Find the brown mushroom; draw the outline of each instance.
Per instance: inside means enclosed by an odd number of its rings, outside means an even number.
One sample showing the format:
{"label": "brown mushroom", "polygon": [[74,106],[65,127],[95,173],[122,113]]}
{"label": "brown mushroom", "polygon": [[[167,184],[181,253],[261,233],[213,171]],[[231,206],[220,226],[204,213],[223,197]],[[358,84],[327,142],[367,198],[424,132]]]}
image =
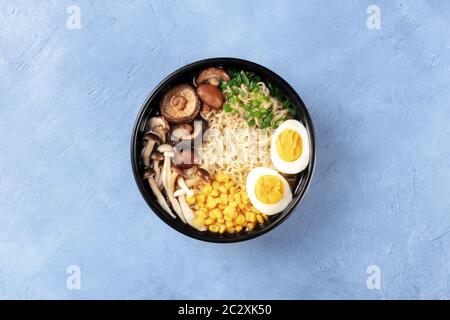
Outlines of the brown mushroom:
{"label": "brown mushroom", "polygon": [[170,127],[168,123],[163,117],[159,116],[156,116],[151,118],[147,121],[146,128],[147,131],[152,131],[158,134],[160,137],[163,143],[165,143],[166,139],[166,133],[169,131]]}
{"label": "brown mushroom", "polygon": [[224,81],[226,82],[230,81],[230,77],[223,69],[212,67],[205,69],[197,76],[196,80],[196,84],[198,85],[204,83],[208,83],[212,85],[217,86],[219,85],[220,81]]}
{"label": "brown mushroom", "polygon": [[207,113],[211,111],[211,106],[205,103],[203,103],[202,106],[201,112],[203,113]]}
{"label": "brown mushroom", "polygon": [[199,183],[203,181],[208,183],[211,182],[211,177],[208,171],[202,168],[198,168],[196,171],[196,175],[193,177],[185,181],[187,186],[190,187],[192,187]]}
{"label": "brown mushroom", "polygon": [[160,188],[161,190],[162,184],[161,173],[161,169],[159,165],[160,161],[163,161],[164,159],[164,154],[158,151],[154,151],[151,155],[150,158],[153,162],[153,168],[155,171],[155,181],[159,189]]}
{"label": "brown mushroom", "polygon": [[200,84],[197,88],[197,93],[203,103],[205,103],[211,107],[215,109],[218,109],[222,107],[224,101],[224,97],[221,90],[217,87],[210,84]]}
{"label": "brown mushroom", "polygon": [[175,87],[171,89],[166,93],[161,101],[160,106],[160,110],[162,115],[171,123],[177,124],[180,123],[187,123],[193,121],[199,112],[200,110],[200,101],[198,96],[195,90],[191,86],[184,84]]}
{"label": "brown mushroom", "polygon": [[155,143],[161,143],[161,139],[159,135],[151,131],[149,131],[144,135],[143,140],[147,142],[147,143],[143,151],[142,155],[144,166],[147,167],[150,165],[150,156],[153,150]]}
{"label": "brown mushroom", "polygon": [[174,214],[172,212],[164,198],[161,192],[157,186],[155,180],[154,181],[155,170],[151,169],[145,171],[143,178],[144,180],[148,180],[150,187],[152,191],[155,195],[157,199],[157,201],[163,209],[165,211],[171,216],[174,218],[176,218]]}

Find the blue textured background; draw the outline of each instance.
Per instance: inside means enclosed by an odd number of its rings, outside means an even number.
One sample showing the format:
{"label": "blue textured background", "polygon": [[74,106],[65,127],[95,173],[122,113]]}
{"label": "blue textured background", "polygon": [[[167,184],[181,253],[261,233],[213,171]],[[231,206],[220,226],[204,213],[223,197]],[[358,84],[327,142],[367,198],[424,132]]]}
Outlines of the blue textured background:
{"label": "blue textured background", "polygon": [[[0,7],[0,298],[309,298],[450,298],[450,1],[226,1],[81,1],[35,1],[7,1]],[[234,56],[258,62],[280,74],[299,92],[309,109],[315,124],[318,144],[317,168],[310,190],[294,214],[278,228],[259,239],[232,245],[216,245],[193,240],[175,232],[152,214],[138,192],[130,170],[129,145],[132,126],[141,103],[162,78],[188,62],[215,56]],[[66,289],[66,266],[74,264],[81,266],[82,290]],[[382,271],[381,291],[366,288],[366,268],[375,263]],[[67,7],[72,4],[80,5],[82,30],[66,29]],[[381,31],[366,28],[367,8],[372,3],[381,7]]]}

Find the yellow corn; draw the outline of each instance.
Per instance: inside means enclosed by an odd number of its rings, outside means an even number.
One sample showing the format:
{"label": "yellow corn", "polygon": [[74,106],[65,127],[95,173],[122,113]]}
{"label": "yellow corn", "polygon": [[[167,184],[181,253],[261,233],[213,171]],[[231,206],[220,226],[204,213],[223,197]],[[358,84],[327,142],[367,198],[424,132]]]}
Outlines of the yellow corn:
{"label": "yellow corn", "polygon": [[216,206],[216,202],[214,198],[210,196],[209,196],[207,200],[207,207],[211,209],[215,208]]}
{"label": "yellow corn", "polygon": [[235,228],[236,232],[240,232],[243,228],[241,225],[237,225]]}
{"label": "yellow corn", "polygon": [[208,230],[215,233],[219,232],[219,226],[218,226],[214,224],[215,225],[210,225],[208,229],[210,229]]}
{"label": "yellow corn", "polygon": [[213,190],[211,193],[212,196],[214,197],[218,197],[219,195],[219,191],[217,190]]}
{"label": "yellow corn", "polygon": [[259,223],[262,224],[264,223],[264,221],[263,217],[259,214],[255,216],[257,217],[256,218]]}
{"label": "yellow corn", "polygon": [[236,223],[240,225],[241,225],[245,222],[245,218],[244,215],[240,214],[242,215],[239,215],[236,219]]}

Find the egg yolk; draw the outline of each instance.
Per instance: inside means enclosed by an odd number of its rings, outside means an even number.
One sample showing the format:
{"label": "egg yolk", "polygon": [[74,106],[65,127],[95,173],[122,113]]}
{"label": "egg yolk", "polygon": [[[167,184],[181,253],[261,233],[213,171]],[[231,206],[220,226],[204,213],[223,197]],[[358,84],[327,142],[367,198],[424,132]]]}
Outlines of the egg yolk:
{"label": "egg yolk", "polygon": [[256,198],[260,201],[265,204],[274,204],[278,202],[282,199],[284,193],[284,189],[282,181],[276,176],[270,175],[266,175],[258,178],[258,179],[255,185],[255,192]]}
{"label": "egg yolk", "polygon": [[296,131],[288,129],[281,132],[277,140],[276,146],[277,148],[278,154],[283,161],[291,162],[297,160],[300,156],[302,152],[303,147],[303,143],[300,135]]}

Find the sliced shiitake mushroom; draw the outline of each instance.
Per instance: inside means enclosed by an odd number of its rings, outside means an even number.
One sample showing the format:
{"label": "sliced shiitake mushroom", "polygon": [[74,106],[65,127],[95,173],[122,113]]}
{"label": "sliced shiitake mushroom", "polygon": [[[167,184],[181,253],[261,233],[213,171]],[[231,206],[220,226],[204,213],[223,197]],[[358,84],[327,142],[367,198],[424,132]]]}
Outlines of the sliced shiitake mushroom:
{"label": "sliced shiitake mushroom", "polygon": [[203,83],[207,83],[216,86],[218,86],[220,81],[224,81],[226,82],[230,81],[230,77],[223,69],[212,67],[210,67],[200,72],[196,79],[196,84],[199,85]]}
{"label": "sliced shiitake mushroom", "polygon": [[175,87],[171,89],[166,93],[161,101],[160,105],[160,109],[161,113],[168,122],[177,124],[180,123],[186,123],[190,122],[195,119],[200,110],[201,103],[197,94],[195,90],[191,86],[184,84]]}

